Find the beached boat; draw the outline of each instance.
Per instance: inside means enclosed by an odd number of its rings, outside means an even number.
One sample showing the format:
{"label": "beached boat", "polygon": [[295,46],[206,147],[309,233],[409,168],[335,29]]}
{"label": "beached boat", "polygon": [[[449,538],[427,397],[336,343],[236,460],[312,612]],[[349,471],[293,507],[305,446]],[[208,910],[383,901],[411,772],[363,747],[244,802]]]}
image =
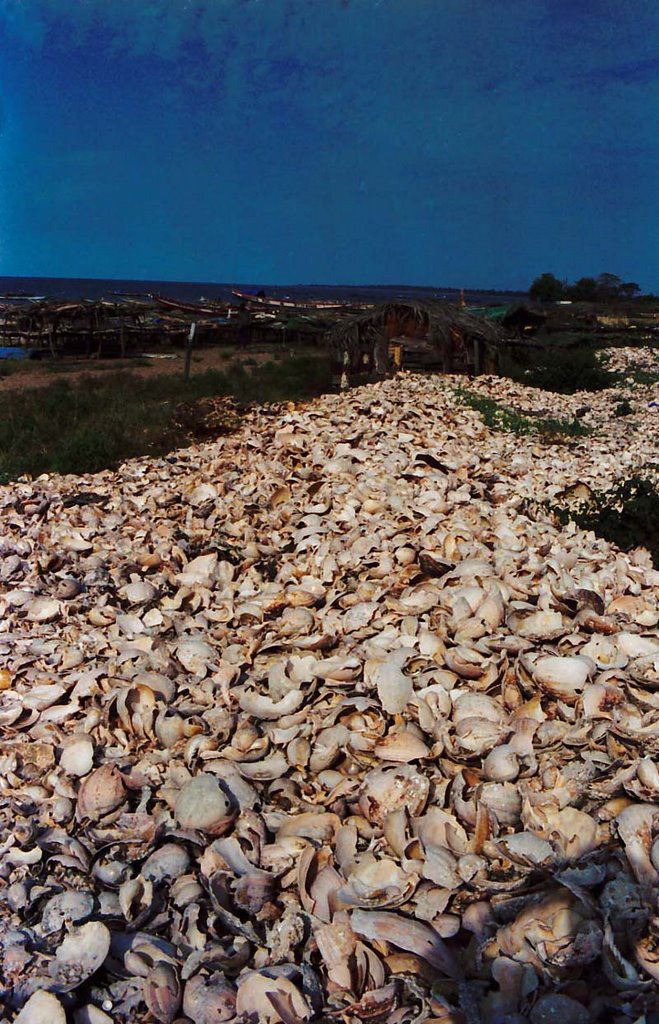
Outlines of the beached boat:
{"label": "beached boat", "polygon": [[187,302],[169,298],[155,294],[150,297],[162,308],[200,315],[217,316],[226,315],[228,308],[226,304],[206,304]]}
{"label": "beached boat", "polygon": [[[353,303],[342,301],[320,300],[297,300],[289,298],[277,298],[263,294],[247,293],[234,289],[231,294],[241,302],[253,307],[269,309],[275,311],[279,310],[286,311],[329,312],[345,309],[357,308]],[[367,308],[360,304],[359,308]]]}

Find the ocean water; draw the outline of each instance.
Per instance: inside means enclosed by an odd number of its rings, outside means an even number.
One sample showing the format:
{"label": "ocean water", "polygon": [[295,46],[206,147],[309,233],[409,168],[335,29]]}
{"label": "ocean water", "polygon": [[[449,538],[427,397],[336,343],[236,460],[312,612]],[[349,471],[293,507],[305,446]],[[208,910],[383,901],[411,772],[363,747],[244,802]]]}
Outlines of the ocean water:
{"label": "ocean water", "polygon": [[[158,294],[184,301],[214,300],[230,301],[232,288],[255,292],[261,289],[269,295],[280,297],[347,300],[357,302],[377,302],[400,298],[441,299],[458,302],[460,294],[459,290],[439,287],[396,285],[308,285],[292,284],[187,282],[98,279],[89,279],[0,276],[0,298],[6,294],[40,296],[58,299],[87,299],[114,298],[118,294]],[[477,305],[502,304],[522,298],[523,293],[472,291],[465,289],[466,303]]]}

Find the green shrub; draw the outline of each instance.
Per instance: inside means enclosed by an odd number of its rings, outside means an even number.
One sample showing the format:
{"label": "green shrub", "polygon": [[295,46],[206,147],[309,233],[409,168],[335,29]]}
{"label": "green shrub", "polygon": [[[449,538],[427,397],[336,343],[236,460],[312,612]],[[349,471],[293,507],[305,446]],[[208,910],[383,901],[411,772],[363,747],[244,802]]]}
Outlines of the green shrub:
{"label": "green shrub", "polygon": [[614,410],[614,416],[619,417],[624,417],[633,414],[634,410],[628,399],[624,399],[617,404]]}
{"label": "green shrub", "polygon": [[650,551],[655,566],[659,568],[659,486],[656,480],[640,475],[634,475],[629,479],[616,485],[609,490],[597,493],[591,500],[570,508],[547,504],[548,508],[562,524],[573,521],[580,527],[614,543],[623,550],[628,551],[641,545]]}
{"label": "green shrub", "polygon": [[580,391],[596,391],[616,386],[620,376],[605,369],[600,363],[593,347],[585,345],[577,348],[548,347],[536,349],[514,349],[502,356],[500,367],[501,374],[526,385],[557,393],[570,394]]}

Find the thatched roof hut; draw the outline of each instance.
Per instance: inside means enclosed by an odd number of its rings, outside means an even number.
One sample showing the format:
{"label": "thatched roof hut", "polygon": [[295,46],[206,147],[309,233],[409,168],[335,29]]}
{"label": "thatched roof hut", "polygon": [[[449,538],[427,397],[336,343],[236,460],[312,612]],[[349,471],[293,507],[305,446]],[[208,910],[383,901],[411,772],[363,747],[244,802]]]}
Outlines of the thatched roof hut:
{"label": "thatched roof hut", "polygon": [[502,337],[502,331],[496,324],[474,316],[461,307],[444,303],[424,301],[391,301],[363,312],[342,317],[328,333],[328,342],[334,353],[338,371],[350,380],[381,376],[390,371],[389,349],[392,342],[400,342],[405,350],[405,342],[414,340],[417,352],[420,341],[434,357],[436,366],[444,372],[480,373],[496,370],[498,355],[498,344]]}

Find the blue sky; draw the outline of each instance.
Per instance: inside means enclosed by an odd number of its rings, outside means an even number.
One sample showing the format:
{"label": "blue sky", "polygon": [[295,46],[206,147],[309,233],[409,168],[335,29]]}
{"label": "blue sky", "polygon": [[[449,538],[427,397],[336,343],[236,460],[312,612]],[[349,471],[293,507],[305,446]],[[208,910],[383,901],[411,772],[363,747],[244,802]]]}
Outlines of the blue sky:
{"label": "blue sky", "polygon": [[537,274],[548,270],[568,279],[608,271],[659,292],[659,131],[659,4],[651,0],[325,0],[0,0],[0,274],[269,282],[406,283],[525,288]]}

